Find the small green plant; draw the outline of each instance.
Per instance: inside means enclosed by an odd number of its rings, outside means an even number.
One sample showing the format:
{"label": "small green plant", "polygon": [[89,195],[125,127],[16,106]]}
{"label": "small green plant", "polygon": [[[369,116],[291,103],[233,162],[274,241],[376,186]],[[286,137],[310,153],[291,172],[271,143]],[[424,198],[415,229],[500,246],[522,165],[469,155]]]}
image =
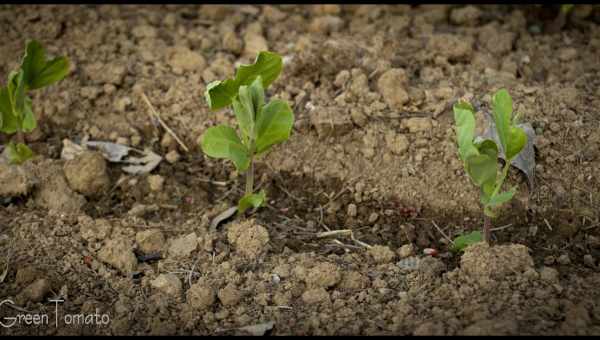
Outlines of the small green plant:
{"label": "small green plant", "polygon": [[33,40],[28,43],[22,62],[18,70],[9,73],[7,86],[0,88],[0,132],[8,134],[16,134],[17,143],[10,141],[7,145],[7,154],[10,163],[20,164],[33,156],[33,152],[24,142],[23,133],[29,133],[37,127],[36,119],[32,109],[32,101],[27,95],[29,91],[45,87],[62,79],[69,73],[69,60],[65,57],[57,57],[47,61],[45,51],[39,42]]}
{"label": "small green plant", "polygon": [[480,242],[483,238],[480,231],[473,231],[468,234],[461,235],[455,238],[451,247],[450,250],[454,252],[459,252],[464,251],[464,249],[470,245]]}
{"label": "small green plant", "polygon": [[[513,116],[512,99],[505,89],[501,89],[493,95],[492,106],[494,126],[500,142],[500,146],[490,139],[475,138],[475,111],[470,103],[461,100],[453,106],[454,116],[460,157],[463,162],[466,171],[474,184],[480,188],[481,198],[484,214],[484,222],[483,233],[486,241],[489,242],[490,238],[491,219],[495,217],[495,213],[493,209],[512,199],[516,191],[516,186],[507,191],[501,192],[502,186],[507,176],[512,161],[523,149],[527,142],[527,136],[524,130],[517,126],[518,115]],[[500,150],[505,156],[505,163],[500,175],[498,177],[498,159]]]}
{"label": "small green plant", "polygon": [[294,115],[288,103],[282,100],[272,100],[267,102],[265,98],[265,90],[279,75],[282,69],[283,63],[281,56],[275,53],[264,51],[258,54],[254,64],[240,66],[236,72],[235,78],[222,81],[211,82],[207,87],[205,96],[209,106],[213,111],[232,105],[239,129],[239,134],[234,128],[224,125],[220,125],[207,129],[201,137],[200,146],[204,153],[210,157],[227,159],[231,160],[239,172],[246,172],[246,180],[245,193],[238,203],[238,213],[242,213],[251,207],[258,208],[266,201],[266,194],[264,190],[254,194],[254,163],[257,157],[265,154],[274,145],[285,141],[289,138],[294,120]]}

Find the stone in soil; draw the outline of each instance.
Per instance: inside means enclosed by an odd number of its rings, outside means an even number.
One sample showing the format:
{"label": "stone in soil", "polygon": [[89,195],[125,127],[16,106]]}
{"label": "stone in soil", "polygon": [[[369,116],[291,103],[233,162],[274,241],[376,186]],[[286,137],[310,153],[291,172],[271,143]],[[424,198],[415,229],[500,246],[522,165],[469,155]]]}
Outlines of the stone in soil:
{"label": "stone in soil", "polygon": [[109,188],[110,182],[107,172],[107,168],[106,161],[100,152],[86,151],[74,158],[65,162],[64,167],[65,176],[71,188],[76,191],[84,195],[93,197],[100,196],[103,192]]}
{"label": "stone in soil", "polygon": [[145,254],[149,254],[162,251],[165,245],[165,238],[163,234],[160,230],[156,229],[147,230],[141,231],[136,234],[136,241],[139,250]]}
{"label": "stone in soil", "polygon": [[557,270],[551,267],[550,267],[545,266],[540,269],[540,279],[543,281],[550,283],[558,283],[559,281],[559,274]]}
{"label": "stone in soil", "polygon": [[131,242],[125,239],[111,239],[98,251],[98,257],[101,261],[110,265],[127,275],[135,271],[137,267],[137,260],[132,250]]}
{"label": "stone in soil", "polygon": [[353,129],[353,124],[350,115],[347,114],[344,109],[337,106],[331,106],[323,107],[314,107],[309,113],[311,125],[315,127],[318,135],[321,138],[325,138],[333,136],[342,136],[349,132]]}

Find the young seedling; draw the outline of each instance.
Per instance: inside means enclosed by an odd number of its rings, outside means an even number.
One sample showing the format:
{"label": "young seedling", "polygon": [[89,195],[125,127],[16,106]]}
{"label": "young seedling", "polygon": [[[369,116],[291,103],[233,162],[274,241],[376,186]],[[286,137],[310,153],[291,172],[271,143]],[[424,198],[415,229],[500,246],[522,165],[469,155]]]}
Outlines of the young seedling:
{"label": "young seedling", "polygon": [[251,207],[257,208],[264,204],[267,195],[263,189],[258,193],[254,193],[254,163],[257,157],[265,154],[273,145],[286,141],[290,135],[294,120],[294,115],[288,103],[282,100],[276,100],[266,101],[264,91],[279,75],[282,69],[283,63],[281,56],[275,53],[264,51],[258,54],[254,64],[240,66],[236,73],[235,78],[222,81],[211,82],[204,93],[209,106],[213,111],[232,105],[239,129],[239,134],[234,128],[224,125],[220,125],[207,129],[201,137],[200,142],[201,148],[206,155],[216,158],[230,159],[239,172],[246,172],[246,180],[245,193],[238,203],[238,214],[242,213]]}
{"label": "young seedling", "polygon": [[[492,103],[494,126],[499,139],[500,145],[490,139],[475,138],[475,111],[470,103],[463,101],[456,103],[453,107],[459,151],[459,155],[464,164],[465,170],[475,185],[479,186],[481,195],[480,200],[483,206],[484,218],[483,234],[487,243],[490,239],[491,219],[496,216],[494,209],[513,198],[517,187],[513,187],[507,191],[501,192],[502,186],[507,176],[512,161],[523,149],[527,142],[527,136],[524,130],[517,126],[518,114],[513,118],[512,99],[505,89],[501,89],[493,95]],[[498,177],[498,158],[501,151],[505,156],[505,163],[500,175]]]}
{"label": "young seedling", "polygon": [[37,127],[37,122],[32,110],[32,101],[27,95],[29,91],[45,87],[62,79],[69,73],[69,60],[65,57],[58,57],[47,61],[45,51],[38,41],[33,40],[28,43],[19,69],[10,73],[8,77],[8,84],[0,89],[0,132],[8,134],[16,134],[17,143],[9,142],[6,147],[9,163],[20,164],[33,156],[33,152],[24,142],[23,133],[29,133]]}

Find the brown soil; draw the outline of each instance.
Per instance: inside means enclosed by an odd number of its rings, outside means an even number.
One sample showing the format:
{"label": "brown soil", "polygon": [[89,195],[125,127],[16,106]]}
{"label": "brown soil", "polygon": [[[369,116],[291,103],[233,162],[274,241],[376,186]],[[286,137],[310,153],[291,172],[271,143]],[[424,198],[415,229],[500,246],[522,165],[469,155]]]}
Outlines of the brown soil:
{"label": "brown soil", "polygon": [[[4,43],[0,60],[0,80],[18,65],[27,39],[36,38],[54,55],[67,55],[72,61],[72,73],[58,84],[32,94],[33,107],[40,120],[40,129],[27,138],[38,157],[19,169],[1,166],[0,183],[16,183],[0,206],[0,276],[8,268],[0,289],[0,300],[11,299],[21,309],[50,315],[50,325],[1,327],[0,334],[244,334],[239,328],[273,321],[269,334],[400,334],[600,334],[600,216],[599,211],[600,125],[600,9],[578,4],[562,31],[550,35],[545,28],[552,22],[532,7],[504,6],[360,6],[356,5],[272,6],[1,6],[0,25]],[[257,162],[257,184],[268,192],[269,205],[250,216],[227,221],[213,231],[210,220],[236,202],[242,194],[243,180],[230,163],[204,157],[196,143],[203,130],[217,123],[235,123],[229,111],[209,112],[202,95],[208,82],[230,76],[238,62],[247,63],[263,48],[285,55],[284,71],[268,93],[291,102],[297,119],[291,139]],[[482,221],[477,190],[466,176],[457,155],[451,105],[463,95],[486,108],[494,91],[506,87],[524,121],[531,122],[537,132],[535,186],[529,189],[524,175],[512,169],[509,180],[520,192],[494,222],[494,244],[471,246],[463,256],[449,252],[446,238],[480,228]],[[168,157],[148,176],[127,176],[118,164],[105,164],[93,154],[69,162],[59,159],[64,138],[118,141]],[[191,150],[186,152],[150,119],[141,92],[149,98],[163,119]],[[64,314],[109,314],[109,325],[66,325]],[[317,239],[318,232],[351,228],[355,238],[373,247],[369,250],[346,235]],[[61,298],[58,327],[54,327],[54,298]],[[0,318],[22,313],[2,304]],[[422,256],[424,248],[437,248],[438,257]]]}

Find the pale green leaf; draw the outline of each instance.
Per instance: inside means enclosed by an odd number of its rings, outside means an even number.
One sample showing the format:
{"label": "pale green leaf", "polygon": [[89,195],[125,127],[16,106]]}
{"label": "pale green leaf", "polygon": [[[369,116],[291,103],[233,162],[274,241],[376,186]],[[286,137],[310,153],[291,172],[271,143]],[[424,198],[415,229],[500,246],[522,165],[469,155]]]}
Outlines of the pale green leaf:
{"label": "pale green leaf", "polygon": [[45,51],[39,42],[33,40],[28,43],[25,55],[22,62],[21,67],[24,73],[24,82],[29,89],[36,89],[47,86],[64,78],[69,73],[69,60],[65,57],[58,57],[48,61],[46,59],[46,55]]}
{"label": "pale green leaf", "polygon": [[511,126],[509,129],[509,137],[505,154],[508,161],[512,161],[512,159],[516,157],[523,149],[527,143],[527,136],[525,132],[522,128],[515,126]]}
{"label": "pale green leaf", "polygon": [[293,126],[294,118],[292,110],[287,102],[280,100],[273,100],[263,107],[257,118],[256,127],[257,132],[256,147],[256,152],[259,154],[267,150],[273,145],[284,141],[289,138]]}
{"label": "pale green leaf", "polygon": [[508,93],[505,89],[501,89],[495,93],[492,100],[493,102],[493,115],[496,127],[497,132],[503,149],[506,153],[508,141],[510,137],[510,131],[512,112],[512,99]]}
{"label": "pale green leaf", "polygon": [[35,117],[31,107],[32,103],[31,99],[26,97],[23,115],[22,127],[22,131],[26,132],[27,133],[32,132],[37,126],[36,118]]}
{"label": "pale green leaf", "polygon": [[239,171],[244,171],[248,168],[250,161],[248,150],[242,143],[236,132],[233,128],[223,125],[209,128],[204,133],[201,138],[200,144],[203,151],[208,156],[216,158],[222,158],[231,160]]}
{"label": "pale green leaf", "polygon": [[21,164],[27,160],[33,157],[33,151],[26,145],[21,143],[15,144],[10,141],[7,147],[7,151],[8,159],[9,163],[14,164]]}
{"label": "pale green leaf", "polygon": [[457,252],[463,251],[469,246],[477,243],[483,241],[483,237],[480,231],[472,231],[470,234],[462,235],[456,238],[455,239],[451,248],[452,251]]}
{"label": "pale green leaf", "polygon": [[256,209],[263,205],[266,199],[266,194],[264,190],[262,190],[258,193],[248,194],[241,198],[238,204],[238,213],[240,214],[244,213],[247,209],[252,207]]}
{"label": "pale green leaf", "polygon": [[497,174],[497,158],[493,158],[486,154],[480,154],[478,155],[474,155],[469,157],[466,162],[466,169],[469,175],[475,184],[480,187],[486,183],[491,183],[495,182]]}
{"label": "pale green leaf", "polygon": [[459,149],[459,155],[464,162],[469,156],[477,154],[473,144],[473,141],[475,129],[475,120],[473,108],[470,103],[464,101],[460,101],[453,106],[454,116],[456,127],[456,131]]}
{"label": "pale green leaf", "polygon": [[516,188],[514,187],[508,191],[501,193],[497,194],[494,196],[488,201],[487,205],[491,207],[496,207],[511,200],[516,192]]}

